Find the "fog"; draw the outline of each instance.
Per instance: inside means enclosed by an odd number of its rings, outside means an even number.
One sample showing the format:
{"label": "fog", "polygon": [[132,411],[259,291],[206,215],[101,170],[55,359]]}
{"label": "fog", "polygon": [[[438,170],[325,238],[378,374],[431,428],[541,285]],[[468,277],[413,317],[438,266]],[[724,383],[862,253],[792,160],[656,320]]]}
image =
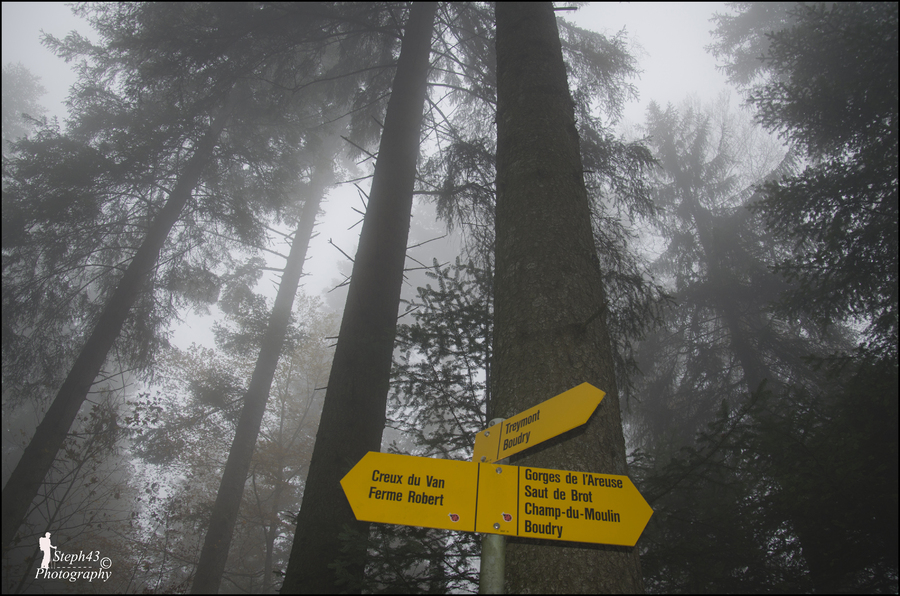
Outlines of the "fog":
{"label": "fog", "polygon": [[[565,258],[543,263],[541,252],[501,257],[497,125],[495,26],[483,4],[439,4],[430,49],[423,125],[403,114],[407,128],[420,128],[417,163],[385,116],[416,68],[394,63],[418,38],[403,23],[426,4],[267,3],[89,4],[81,8],[112,28],[103,36],[64,3],[2,3],[4,90],[3,592],[256,592],[321,591],[475,593],[480,585],[481,534],[452,531],[460,511],[396,522],[353,525],[339,480],[368,449],[420,457],[473,462],[473,439],[493,416],[510,417],[555,395],[536,395],[526,375],[558,376],[559,392],[602,377],[606,399],[586,423],[512,459],[512,466],[544,465],[582,472],[600,487],[631,486],[654,512],[635,546],[605,538],[612,522],[631,521],[632,502],[613,500],[583,517],[598,526],[574,531],[571,520],[527,518],[527,528],[548,521],[551,534],[584,537],[567,544],[516,531],[544,549],[513,548],[510,561],[535,574],[507,585],[534,591],[566,590],[538,573],[546,564],[599,590],[664,592],[897,592],[897,16],[891,3],[590,3],[554,4],[581,146],[580,187],[590,204],[559,240],[575,256],[577,229],[592,231],[591,269],[547,290],[534,283],[502,306],[494,293],[511,271],[576,270]],[[513,383],[496,374],[497,348],[532,341],[558,312],[560,321]],[[505,521],[565,510],[544,486],[515,497],[549,500],[502,506]],[[405,182],[414,188],[399,303],[383,288],[401,277],[389,245],[405,226]],[[400,464],[364,477],[369,503],[406,496],[367,485],[410,476]],[[641,566],[595,583],[591,574],[605,568],[615,547]],[[495,312],[551,312],[501,330]],[[579,315],[584,283],[600,286],[601,305]],[[534,223],[506,209],[505,229],[522,230]],[[444,503],[443,495],[421,493],[414,505]],[[288,281],[306,247],[296,293]],[[586,443],[610,419],[617,432]],[[586,349],[595,333],[612,354]],[[548,203],[566,192],[561,184],[545,191]],[[581,541],[621,546],[584,551]],[[567,440],[585,452],[563,458]]]}
{"label": "fog", "polygon": [[[702,101],[712,101],[725,91],[731,94],[733,108],[739,108],[740,100],[717,69],[715,59],[703,49],[712,41],[710,17],[717,12],[726,12],[726,3],[590,3],[576,11],[561,12],[562,17],[585,29],[609,35],[624,32],[642,71],[639,78],[633,81],[638,97],[627,102],[617,129],[623,134],[642,135],[635,127],[640,127],[650,100],[663,105],[680,102],[692,95]],[[3,2],[3,64],[20,63],[40,78],[47,93],[41,100],[49,116],[56,116],[63,122],[67,116],[65,102],[70,87],[77,79],[71,67],[41,44],[41,32],[61,38],[73,30],[96,41],[96,36],[86,22],[72,13],[65,3]],[[349,228],[360,219],[352,207],[361,207],[358,190],[348,185],[332,190],[317,229],[318,237],[313,240],[303,282],[306,291],[314,295],[325,295],[329,305],[339,312],[344,301],[341,290],[332,291],[349,273],[349,264],[336,249],[329,245],[329,239],[350,255],[354,253],[360,227]],[[176,332],[175,341],[184,348],[194,342],[213,347],[208,320],[189,315],[184,329]],[[432,258],[426,254],[417,257],[429,264]],[[262,284],[261,291],[266,292],[270,284]],[[363,190],[367,190],[368,181],[362,181]]]}

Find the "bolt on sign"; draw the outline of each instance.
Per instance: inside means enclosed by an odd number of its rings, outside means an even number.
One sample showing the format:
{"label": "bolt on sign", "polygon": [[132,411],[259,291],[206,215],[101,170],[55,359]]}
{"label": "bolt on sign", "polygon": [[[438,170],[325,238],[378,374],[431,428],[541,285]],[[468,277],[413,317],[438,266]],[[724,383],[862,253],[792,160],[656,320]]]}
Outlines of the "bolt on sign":
{"label": "bolt on sign", "polygon": [[495,462],[545,441],[586,423],[606,393],[588,383],[584,383],[505,420],[501,423],[477,433],[474,446],[473,461],[487,463]]}
{"label": "bolt on sign", "polygon": [[365,521],[557,540],[634,546],[652,515],[652,510],[627,476],[611,475],[416,457],[403,455],[368,452],[340,482],[357,519]]}

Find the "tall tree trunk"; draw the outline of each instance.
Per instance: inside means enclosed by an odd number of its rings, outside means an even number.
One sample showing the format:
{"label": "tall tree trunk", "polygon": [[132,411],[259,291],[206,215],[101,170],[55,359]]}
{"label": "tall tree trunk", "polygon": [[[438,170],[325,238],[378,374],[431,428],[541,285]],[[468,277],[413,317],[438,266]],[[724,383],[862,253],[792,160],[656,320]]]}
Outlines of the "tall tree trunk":
{"label": "tall tree trunk", "polygon": [[258,357],[244,400],[244,404],[209,523],[192,588],[194,594],[217,593],[226,566],[230,545],[252,458],[286,332],[321,200],[328,186],[334,183],[333,151],[322,150],[323,159],[316,166],[310,186],[310,192],[304,207],[296,230]]}
{"label": "tall tree trunk", "polygon": [[[338,481],[369,451],[380,451],[409,227],[436,2],[414,3],[410,11],[384,125],[367,211],[361,233],[324,404],[282,592],[333,593],[343,589],[336,584],[339,575],[333,564],[342,556],[339,535],[346,525],[367,536],[368,524],[356,520]],[[359,589],[364,576],[364,548],[343,568],[356,582],[349,589]]]}
{"label": "tall tree trunk", "polygon": [[30,505],[36,495],[85,399],[124,323],[136,299],[146,284],[147,277],[156,265],[161,248],[200,179],[202,171],[207,165],[237,101],[236,93],[232,92],[227,104],[215,118],[209,129],[198,143],[164,206],[153,221],[144,240],[104,308],[91,334],[3,490],[2,497],[2,546],[6,549],[24,520]]}
{"label": "tall tree trunk", "polygon": [[278,514],[280,510],[284,489],[288,486],[286,481],[282,477],[281,470],[279,470],[276,487],[273,492],[271,503],[271,514],[269,523],[263,525],[265,545],[266,550],[263,569],[263,580],[262,593],[269,593],[272,588],[272,583],[274,568],[274,545],[275,539],[278,534]]}
{"label": "tall tree trunk", "polygon": [[[583,177],[578,138],[554,12],[551,3],[503,3],[496,3],[498,83],[498,121],[494,347],[492,373],[493,416],[506,418],[586,381],[605,391],[606,397],[586,425],[511,459],[524,465],[622,475],[627,473],[625,451],[611,344],[606,325],[606,300],[593,239],[589,204]],[[512,593],[637,592],[643,589],[637,548],[510,538],[506,558],[507,590]]]}

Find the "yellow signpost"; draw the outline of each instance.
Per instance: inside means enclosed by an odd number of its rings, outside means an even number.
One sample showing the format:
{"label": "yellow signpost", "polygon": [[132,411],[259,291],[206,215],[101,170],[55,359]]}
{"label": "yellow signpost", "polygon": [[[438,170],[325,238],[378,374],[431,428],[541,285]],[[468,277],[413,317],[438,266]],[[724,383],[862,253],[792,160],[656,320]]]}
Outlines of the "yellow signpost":
{"label": "yellow signpost", "polygon": [[473,461],[488,463],[498,461],[586,423],[606,393],[588,383],[583,383],[542,403],[507,419],[499,424],[479,432],[476,436],[474,448]]}
{"label": "yellow signpost", "polygon": [[365,521],[555,540],[634,546],[654,512],[628,477],[624,476],[504,465],[493,463],[586,423],[606,393],[587,383],[578,386],[479,433],[475,442],[473,462],[446,460],[373,452],[367,453],[340,482],[357,520]]}
{"label": "yellow signpost", "polygon": [[468,462],[369,452],[342,480],[341,484],[357,519],[365,521],[557,540],[634,546],[652,514],[652,510],[627,476],[623,476]]}

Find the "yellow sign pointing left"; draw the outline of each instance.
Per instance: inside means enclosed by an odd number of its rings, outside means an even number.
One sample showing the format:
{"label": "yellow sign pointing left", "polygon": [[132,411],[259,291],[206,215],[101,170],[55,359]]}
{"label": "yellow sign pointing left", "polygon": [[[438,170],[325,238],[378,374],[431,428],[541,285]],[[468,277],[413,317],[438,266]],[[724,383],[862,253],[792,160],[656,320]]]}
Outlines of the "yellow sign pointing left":
{"label": "yellow sign pointing left", "polygon": [[474,532],[478,478],[478,466],[470,462],[427,458],[375,452],[368,452],[341,480],[342,487],[358,520]]}

